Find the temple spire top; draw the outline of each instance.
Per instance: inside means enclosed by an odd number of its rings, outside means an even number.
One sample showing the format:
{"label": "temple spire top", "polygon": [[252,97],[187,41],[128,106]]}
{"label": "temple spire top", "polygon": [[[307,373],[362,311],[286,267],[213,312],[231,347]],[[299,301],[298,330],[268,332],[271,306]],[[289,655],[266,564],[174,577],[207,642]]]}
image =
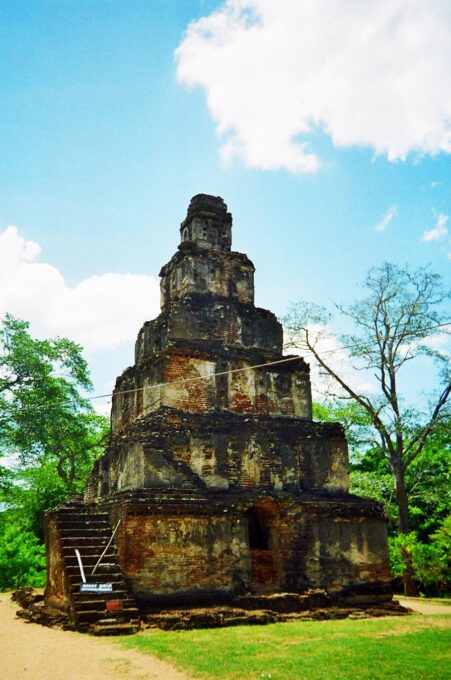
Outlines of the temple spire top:
{"label": "temple spire top", "polygon": [[202,250],[231,251],[231,238],[232,216],[227,210],[227,206],[222,198],[203,194],[198,194],[192,198],[187,212],[187,216],[180,226],[181,238],[181,246],[186,243],[194,245]]}

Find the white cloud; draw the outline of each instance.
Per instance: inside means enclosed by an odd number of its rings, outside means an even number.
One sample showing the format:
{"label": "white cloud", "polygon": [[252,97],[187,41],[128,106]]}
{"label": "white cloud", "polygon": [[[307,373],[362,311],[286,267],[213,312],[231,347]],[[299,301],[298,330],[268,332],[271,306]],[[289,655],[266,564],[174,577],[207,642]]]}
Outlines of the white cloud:
{"label": "white cloud", "polygon": [[[373,376],[370,371],[353,368],[351,359],[348,351],[328,326],[319,324],[308,324],[308,328],[310,339],[314,344],[319,354],[332,369],[358,394],[375,395],[378,390]],[[315,401],[322,401],[325,397],[345,394],[342,388],[317,363],[313,355],[304,348],[298,349],[289,347],[286,352],[301,355],[310,364],[311,374],[312,396]],[[289,340],[296,342],[294,337]]]}
{"label": "white cloud", "polygon": [[191,23],[176,53],[178,80],[188,86],[202,86],[206,93],[208,106],[219,134],[224,136],[220,152],[223,159],[240,158],[248,166],[263,169],[286,169],[295,173],[316,171],[322,163],[313,149],[311,135],[319,129],[329,136],[336,147],[363,146],[372,148],[376,154],[386,154],[389,160],[403,160],[411,152],[432,154],[451,151],[451,5],[448,0],[417,2],[410,0],[379,0],[375,3],[356,0],[226,0],[215,12]]}
{"label": "white cloud", "polygon": [[385,230],[388,226],[395,216],[397,211],[397,206],[393,205],[384,213],[380,221],[374,227],[374,231],[381,232]]}
{"label": "white cloud", "polygon": [[0,319],[7,312],[31,322],[34,333],[40,337],[66,336],[80,343],[88,352],[93,353],[117,347],[135,339],[139,327],[142,322],[157,315],[159,311],[159,285],[156,279],[147,275],[108,273],[88,277],[72,288],[67,285],[58,269],[52,265],[35,261],[42,250],[37,243],[26,240],[15,226],[8,226],[0,235]]}
{"label": "white cloud", "polygon": [[447,236],[448,232],[446,225],[448,221],[449,217],[448,215],[441,213],[437,215],[437,217],[435,226],[429,230],[426,230],[423,235],[421,241],[426,242],[434,241],[439,240]]}
{"label": "white cloud", "polygon": [[[94,409],[97,414],[102,416],[109,417],[111,412],[112,403],[111,399],[107,401],[101,401],[103,402],[97,401],[93,401],[92,404]],[[111,390],[115,389],[112,386]]]}

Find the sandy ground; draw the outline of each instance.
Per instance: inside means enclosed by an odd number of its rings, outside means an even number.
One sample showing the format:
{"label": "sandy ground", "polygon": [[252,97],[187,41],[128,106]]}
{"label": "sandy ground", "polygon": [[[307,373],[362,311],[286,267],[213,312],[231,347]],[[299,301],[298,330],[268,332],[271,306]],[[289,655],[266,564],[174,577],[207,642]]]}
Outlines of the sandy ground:
{"label": "sandy ground", "polygon": [[116,680],[120,678],[124,680],[189,680],[188,676],[154,657],[130,650],[125,650],[113,642],[111,638],[97,638],[73,632],[46,628],[35,624],[29,624],[14,616],[18,606],[10,600],[10,593],[0,593],[0,677],[5,680]]}
{"label": "sandy ground", "polygon": [[399,597],[395,596],[395,599],[398,599],[401,605],[409,608],[416,612],[427,615],[428,614],[451,614],[451,606],[425,602],[420,599],[422,598],[413,598]]}

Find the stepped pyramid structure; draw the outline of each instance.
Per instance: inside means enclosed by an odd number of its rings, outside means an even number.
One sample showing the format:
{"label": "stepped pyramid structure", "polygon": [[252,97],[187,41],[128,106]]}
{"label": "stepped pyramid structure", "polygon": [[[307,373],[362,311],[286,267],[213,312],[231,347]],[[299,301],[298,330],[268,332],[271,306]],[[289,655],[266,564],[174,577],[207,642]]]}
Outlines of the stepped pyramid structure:
{"label": "stepped pyramid structure", "polygon": [[[303,593],[313,588],[326,590],[332,602],[380,602],[391,598],[385,522],[379,504],[349,495],[347,444],[340,424],[313,422],[309,368],[302,358],[282,356],[283,328],[272,313],[254,306],[254,266],[246,255],[231,251],[232,218],[222,198],[199,194],[192,199],[181,227],[181,242],[175,255],[161,270],[161,313],[155,320],[146,322],[138,334],[134,364],[117,379],[112,406],[112,435],[107,453],[96,462],[86,488],[84,512],[109,518],[110,528],[116,527],[117,561],[124,583],[140,608],[226,601],[248,594]],[[70,608],[73,597],[64,583],[66,566],[58,522],[65,508],[48,516],[49,580],[46,599]]]}

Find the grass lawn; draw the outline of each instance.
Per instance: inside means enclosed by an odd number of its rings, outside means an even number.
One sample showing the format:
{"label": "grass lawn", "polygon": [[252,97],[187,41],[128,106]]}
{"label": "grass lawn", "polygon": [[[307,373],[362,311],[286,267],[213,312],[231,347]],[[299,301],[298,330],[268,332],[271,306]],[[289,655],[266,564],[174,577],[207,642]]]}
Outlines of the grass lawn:
{"label": "grass lawn", "polygon": [[230,680],[341,680],[379,680],[387,678],[398,678],[402,680],[442,680],[451,678],[451,615],[445,614],[423,616],[418,614],[404,617],[386,617],[378,619],[325,621],[321,622],[308,621],[257,626],[243,626],[227,628],[174,632],[148,630],[135,636],[120,638],[120,644],[153,654],[168,661],[196,677]]}

